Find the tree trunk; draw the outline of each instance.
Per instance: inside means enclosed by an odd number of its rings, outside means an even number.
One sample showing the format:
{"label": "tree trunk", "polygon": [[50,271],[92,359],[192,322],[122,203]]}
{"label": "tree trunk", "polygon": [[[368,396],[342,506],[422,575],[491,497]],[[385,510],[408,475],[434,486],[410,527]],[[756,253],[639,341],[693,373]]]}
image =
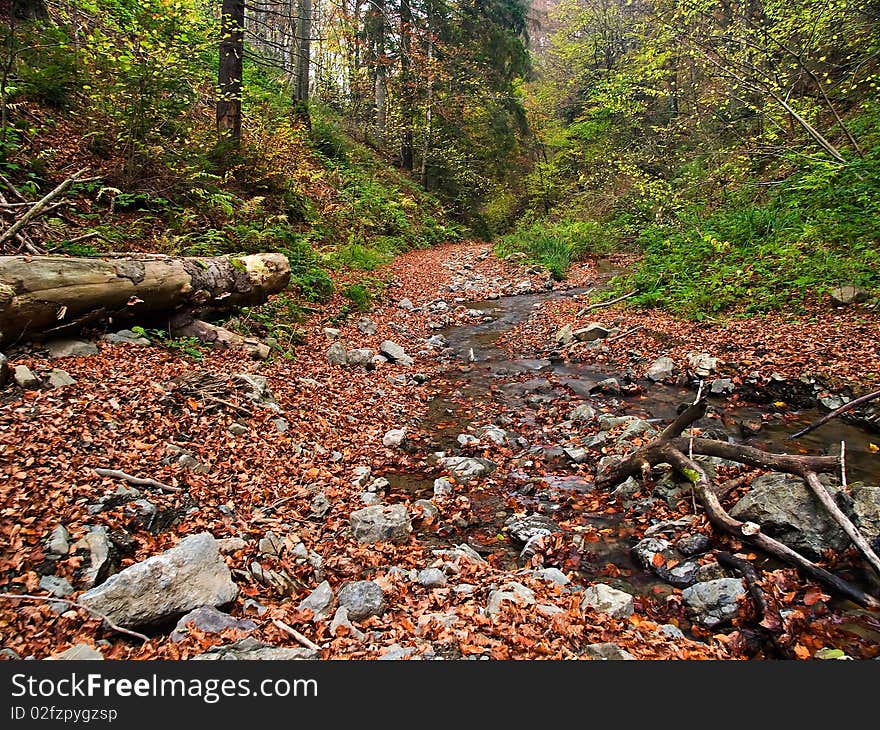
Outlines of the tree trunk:
{"label": "tree trunk", "polygon": [[142,255],[111,255],[100,258],[73,258],[61,256],[0,256],[0,344],[4,345],[24,334],[59,330],[108,316],[133,320],[163,314],[204,311],[220,311],[262,303],[271,294],[283,290],[290,281],[289,263],[283,254],[269,253],[236,257],[184,258]]}
{"label": "tree trunk", "polygon": [[309,96],[311,39],[312,27],[312,0],[299,0],[298,6],[297,43],[298,48],[297,69],[297,87],[295,91],[296,101],[303,105],[307,103]]}
{"label": "tree trunk", "polygon": [[413,17],[409,0],[401,0],[399,9],[401,42],[400,53],[401,105],[402,129],[400,151],[401,166],[412,173],[414,165],[413,138],[413,94],[411,72],[411,45]]}
{"label": "tree trunk", "polygon": [[222,0],[221,36],[219,46],[218,97],[216,107],[216,120],[218,134],[222,140],[228,140],[237,145],[241,138],[242,110],[242,78],[244,43],[244,25],[245,5],[244,0]]}

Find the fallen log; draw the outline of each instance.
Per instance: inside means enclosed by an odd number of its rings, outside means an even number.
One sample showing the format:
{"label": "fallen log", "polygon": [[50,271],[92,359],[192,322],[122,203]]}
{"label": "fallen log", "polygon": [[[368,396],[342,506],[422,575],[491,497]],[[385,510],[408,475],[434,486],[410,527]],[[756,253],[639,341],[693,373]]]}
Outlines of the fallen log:
{"label": "fallen log", "polygon": [[91,258],[77,258],[61,256],[0,256],[0,346],[24,335],[59,329],[69,323],[78,325],[101,318],[135,320],[167,314],[169,320],[183,313],[219,312],[262,303],[272,294],[282,291],[290,281],[289,261],[282,253],[197,258],[131,254],[112,254]]}

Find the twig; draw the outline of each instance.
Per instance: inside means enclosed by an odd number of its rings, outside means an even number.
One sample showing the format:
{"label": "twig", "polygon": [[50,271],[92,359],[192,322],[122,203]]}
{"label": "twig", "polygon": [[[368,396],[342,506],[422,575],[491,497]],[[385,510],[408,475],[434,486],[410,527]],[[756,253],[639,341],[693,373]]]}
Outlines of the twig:
{"label": "twig", "polygon": [[17,199],[25,203],[29,202],[18,190],[4,175],[0,174],[0,179],[12,193]]}
{"label": "twig", "polygon": [[252,412],[247,409],[225,400],[216,397],[203,392],[199,392],[200,396],[206,399],[229,407],[235,410],[241,414],[249,417],[253,415]]}
{"label": "twig", "polygon": [[279,619],[273,619],[273,624],[290,635],[303,646],[317,652],[321,650],[321,647],[313,642],[295,629]]}
{"label": "twig", "polygon": [[588,312],[598,308],[607,307],[635,296],[638,292],[638,290],[635,290],[614,299],[603,302],[596,303],[583,308],[577,312],[576,317],[580,317]]}
{"label": "twig", "polygon": [[150,478],[142,478],[130,475],[122,471],[118,470],[102,468],[94,468],[94,471],[100,476],[121,479],[136,486],[150,487],[164,491],[175,492],[184,491],[179,487],[171,486]]}
{"label": "twig", "polygon": [[644,328],[644,325],[638,325],[628,330],[617,334],[605,340],[606,343],[610,343],[628,336],[637,332]]}
{"label": "twig", "polygon": [[848,411],[857,406],[875,399],[880,398],[880,389],[851,401],[836,409],[810,425],[791,435],[788,439],[796,439],[810,432],[823,425],[834,418]]}
{"label": "twig", "polygon": [[61,602],[71,606],[83,609],[100,618],[112,629],[120,633],[125,634],[140,639],[145,643],[149,642],[149,638],[143,634],[121,627],[115,623],[103,613],[95,609],[72,600],[62,598],[38,596],[26,594],[0,593],[0,598],[38,601],[47,602]]}
{"label": "twig", "polygon": [[31,208],[17,221],[0,236],[0,245],[14,237],[16,233],[29,223],[33,218],[43,213],[51,201],[66,191],[86,170],[84,169],[75,173],[57,186],[39,201]]}
{"label": "twig", "polygon": [[846,466],[846,448],[845,441],[841,439],[841,453],[840,457],[841,467],[841,485],[843,490],[846,491],[848,487],[847,483]]}

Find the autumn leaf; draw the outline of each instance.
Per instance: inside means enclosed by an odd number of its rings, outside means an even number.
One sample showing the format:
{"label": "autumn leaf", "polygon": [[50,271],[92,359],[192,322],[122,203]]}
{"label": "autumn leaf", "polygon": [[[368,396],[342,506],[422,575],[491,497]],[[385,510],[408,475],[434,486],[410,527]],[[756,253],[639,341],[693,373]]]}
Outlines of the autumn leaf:
{"label": "autumn leaf", "polygon": [[664,556],[660,553],[654,553],[651,559],[651,562],[654,567],[660,567],[664,565],[665,561]]}

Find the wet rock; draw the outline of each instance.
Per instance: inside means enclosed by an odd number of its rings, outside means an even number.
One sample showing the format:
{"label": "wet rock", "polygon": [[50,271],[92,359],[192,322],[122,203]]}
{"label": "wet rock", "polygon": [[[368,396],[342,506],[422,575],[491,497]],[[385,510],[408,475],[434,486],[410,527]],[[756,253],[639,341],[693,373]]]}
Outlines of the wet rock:
{"label": "wet rock", "polygon": [[344,365],[348,363],[347,349],[339,342],[334,342],[326,352],[326,358],[329,363],[335,365]]}
{"label": "wet rock", "polygon": [[706,582],[699,582],[682,591],[682,598],[695,620],[709,628],[713,628],[723,624],[737,615],[738,609],[738,598],[746,593],[741,580],[733,578],[723,578]]}
{"label": "wet rock", "polygon": [[713,562],[702,565],[700,565],[696,574],[696,583],[707,582],[723,578],[727,578],[731,576],[729,574],[718,562]]}
{"label": "wet rock", "polygon": [[361,333],[368,335],[375,335],[378,329],[377,323],[369,317],[364,316],[359,319],[356,326]]}
{"label": "wet rock", "polygon": [[595,418],[596,414],[595,410],[588,404],[581,404],[572,410],[568,415],[568,420],[575,422],[587,422],[591,421]]}
{"label": "wet rock", "polygon": [[341,330],[334,328],[326,327],[322,330],[325,337],[329,340],[338,340],[341,336]]}
{"label": "wet rock", "polygon": [[410,518],[406,508],[402,503],[389,506],[371,506],[352,512],[350,517],[353,536],[358,542],[369,543],[389,541],[394,542],[406,542],[412,530]]}
{"label": "wet rock", "polygon": [[598,392],[610,394],[619,394],[621,391],[620,382],[615,378],[611,377],[601,381],[591,388],[591,392]]}
{"label": "wet rock", "polygon": [[655,382],[658,382],[667,378],[671,377],[674,371],[675,367],[674,361],[668,357],[661,357],[656,359],[646,372],[646,377]]}
{"label": "wet rock", "polygon": [[191,657],[195,661],[238,660],[242,661],[269,660],[287,661],[296,660],[314,660],[319,658],[316,652],[306,648],[288,648],[276,647],[270,644],[256,640],[251,636],[233,643],[216,646],[201,654]]}
{"label": "wet rock", "polygon": [[722,378],[720,379],[713,380],[710,386],[710,393],[714,395],[720,395],[733,393],[735,390],[735,386],[733,382],[730,378]]}
{"label": "wet rock", "polygon": [[385,599],[384,592],[380,586],[372,581],[355,581],[343,586],[338,595],[339,604],[347,609],[349,620],[359,621],[369,617],[381,615],[385,607]]}
{"label": "wet rock", "polygon": [[582,655],[594,660],[635,660],[634,656],[613,643],[596,643],[584,646],[582,650]]}
{"label": "wet rock", "polygon": [[323,581],[298,605],[297,610],[302,611],[308,609],[313,612],[313,621],[319,621],[325,620],[331,615],[334,599],[334,595],[331,586],[327,581]]}
{"label": "wet rock", "polygon": [[67,529],[64,525],[58,525],[50,534],[45,543],[46,550],[47,554],[60,557],[68,555],[70,535]]}
{"label": "wet rock", "polygon": [[84,643],[79,643],[59,653],[54,654],[46,658],[48,660],[70,660],[74,661],[93,660],[104,660],[103,654],[98,650]]}
{"label": "wet rock", "polygon": [[127,568],[81,596],[79,600],[82,604],[101,612],[120,625],[135,626],[160,622],[200,606],[218,606],[231,602],[237,596],[238,590],[220,553],[216,541],[210,533],[204,532],[183,539],[173,548]]}
{"label": "wet rock", "polygon": [[375,354],[370,348],[358,348],[347,351],[347,364],[351,366],[368,368],[374,366],[373,359]]}
{"label": "wet rock", "polygon": [[86,535],[73,546],[75,550],[84,550],[88,552],[88,566],[83,573],[83,581],[88,588],[96,583],[102,581],[108,576],[112,566],[111,555],[112,547],[106,527],[102,526],[89,526]]}
{"label": "wet rock", "polygon": [[601,583],[589,587],[584,590],[580,606],[582,611],[592,608],[598,612],[606,614],[614,618],[625,618],[633,614],[634,610],[633,595]]}
{"label": "wet rock", "polygon": [[707,551],[710,543],[709,539],[705,534],[698,533],[677,540],[675,544],[676,549],[683,555],[690,557]]}
{"label": "wet rock", "polygon": [[403,348],[399,345],[390,340],[384,340],[380,346],[380,353],[386,357],[392,362],[406,366],[410,366],[414,364],[413,358],[406,354]]}
{"label": "wet rock", "polygon": [[24,389],[34,389],[39,387],[40,381],[38,377],[27,367],[23,365],[18,365],[14,367],[13,375],[13,379],[18,386]]}
{"label": "wet rock", "polygon": [[[754,480],[748,493],[729,512],[737,520],[754,522],[762,526],[764,532],[812,559],[820,559],[823,550],[829,548],[836,551],[844,550],[849,544],[849,539],[801,479],[784,473],[772,472]],[[839,489],[826,474],[819,478],[836,499]]]}
{"label": "wet rock", "polygon": [[610,330],[600,323],[594,322],[583,328],[571,332],[574,339],[580,342],[591,342],[609,337]]}
{"label": "wet rock", "polygon": [[51,387],[57,389],[77,384],[76,380],[71,377],[66,371],[58,369],[52,369],[49,374],[48,378],[48,382]]}
{"label": "wet rock", "polygon": [[864,289],[850,285],[845,285],[831,290],[831,298],[834,305],[843,306],[869,301],[869,293]]}
{"label": "wet rock", "polygon": [[46,343],[46,348],[51,359],[70,357],[90,356],[98,353],[98,348],[94,343],[76,339],[68,339],[57,339]]}
{"label": "wet rock", "polygon": [[257,628],[257,624],[249,619],[239,619],[209,606],[201,606],[184,615],[177,623],[169,638],[175,642],[183,641],[188,635],[192,624],[194,628],[209,634],[216,634],[230,628],[242,631],[251,631]]}
{"label": "wet rock", "polygon": [[39,582],[39,587],[56,597],[64,597],[74,592],[74,588],[66,578],[61,577],[54,575],[43,575]]}
{"label": "wet rock", "polygon": [[854,514],[856,525],[868,541],[873,543],[880,538],[880,486],[869,486],[861,482],[856,482],[850,485],[850,492],[852,499],[852,510]]}
{"label": "wet rock", "polygon": [[487,606],[485,611],[486,615],[491,617],[497,615],[502,611],[502,607],[505,602],[510,602],[520,605],[527,606],[535,604],[535,600],[534,593],[527,587],[517,582],[509,582],[500,589],[490,592],[487,602]]}
{"label": "wet rock", "polygon": [[483,477],[489,474],[496,468],[496,464],[489,460],[481,458],[463,457],[454,456],[441,458],[438,463],[441,469],[447,470],[459,481],[466,481]]}
{"label": "wet rock", "polygon": [[383,445],[390,448],[396,448],[401,446],[406,439],[406,433],[405,429],[393,429],[385,433],[382,440]]}
{"label": "wet rock", "polygon": [[555,344],[559,347],[563,347],[571,344],[574,340],[573,328],[569,325],[565,325],[557,332],[554,338]]}
{"label": "wet rock", "polygon": [[537,514],[532,514],[522,517],[513,516],[506,521],[507,533],[514,539],[523,543],[527,543],[536,537],[548,535],[561,531],[561,528],[554,521],[543,515]]}
{"label": "wet rock", "polygon": [[655,555],[662,554],[665,560],[671,559],[673,555],[671,545],[667,540],[649,537],[642,540],[632,548],[632,555],[647,569],[652,569]]}
{"label": "wet rock", "polygon": [[447,578],[443,571],[438,568],[428,568],[420,571],[418,575],[418,582],[422,587],[433,588],[445,586],[447,582]]}

